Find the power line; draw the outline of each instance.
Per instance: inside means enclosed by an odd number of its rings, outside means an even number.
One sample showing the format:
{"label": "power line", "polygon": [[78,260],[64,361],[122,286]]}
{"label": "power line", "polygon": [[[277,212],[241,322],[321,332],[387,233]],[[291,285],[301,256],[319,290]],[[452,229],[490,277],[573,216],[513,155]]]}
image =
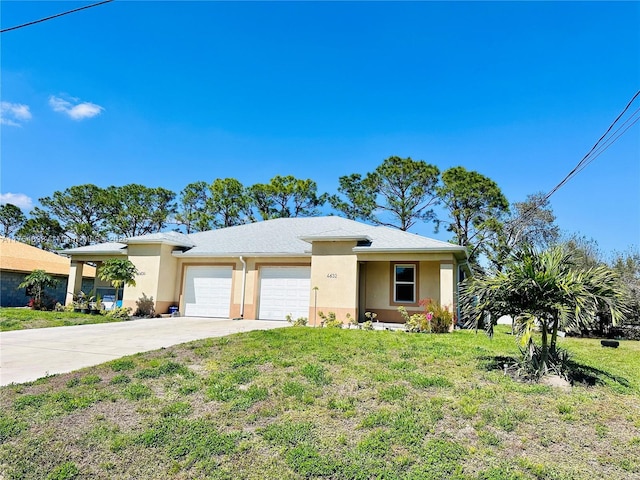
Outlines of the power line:
{"label": "power line", "polygon": [[[638,90],[622,111],[611,124],[602,136],[598,140],[591,149],[578,163],[575,168],[561,180],[550,192],[545,195],[544,200],[548,200],[551,196],[589,163],[594,159],[590,158],[595,151],[597,150],[600,144],[614,127],[615,125],[626,112],[640,94]],[[605,149],[607,148],[621,136],[620,135],[612,140],[610,144]],[[625,131],[633,125],[638,120],[635,120]],[[637,113],[637,109],[633,114]]]}
{"label": "power line", "polygon": [[73,13],[83,10],[102,5],[113,1],[115,0],[104,0],[94,4],[88,5],[57,14],[47,17],[26,23],[11,27],[0,30],[0,33],[4,33],[10,31],[15,30],[36,24],[49,20]]}
{"label": "power line", "polygon": [[[636,109],[611,135],[609,135],[619,121],[629,109],[640,94],[638,90],[621,112],[609,126],[605,132],[597,141],[589,151],[567,175],[552,189],[538,201],[528,207],[518,219],[514,222],[513,229],[517,232],[516,237],[520,234],[519,230],[524,227],[529,219],[535,212],[537,208],[545,204],[551,196],[610,147],[625,133],[640,120],[640,108]],[[522,225],[519,228],[518,224]]]}

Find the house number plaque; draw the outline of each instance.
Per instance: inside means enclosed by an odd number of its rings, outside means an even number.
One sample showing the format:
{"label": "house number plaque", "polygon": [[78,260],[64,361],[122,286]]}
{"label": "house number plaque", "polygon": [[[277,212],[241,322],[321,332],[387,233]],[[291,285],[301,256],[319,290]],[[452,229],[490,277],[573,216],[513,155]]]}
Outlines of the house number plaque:
{"label": "house number plaque", "polygon": [[338,277],[337,273],[328,273],[327,276],[327,278],[333,279],[337,279]]}

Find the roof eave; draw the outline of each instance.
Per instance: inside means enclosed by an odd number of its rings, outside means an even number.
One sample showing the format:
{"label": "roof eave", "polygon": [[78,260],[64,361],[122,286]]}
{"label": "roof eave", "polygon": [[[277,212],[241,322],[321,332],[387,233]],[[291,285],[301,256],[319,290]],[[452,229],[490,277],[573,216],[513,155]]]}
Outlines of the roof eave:
{"label": "roof eave", "polygon": [[151,239],[147,240],[139,239],[137,240],[126,240],[127,245],[148,244],[161,244],[186,248],[192,248],[196,245],[192,243],[186,244],[188,243],[171,240],[165,239],[154,239],[156,240]]}
{"label": "roof eave", "polygon": [[311,252],[293,252],[295,253],[287,252],[232,252],[234,253],[209,252],[195,253],[174,251],[171,255],[177,258],[199,258],[210,257],[225,258],[250,257],[250,258],[257,257],[311,257]]}
{"label": "roof eave", "polygon": [[466,258],[466,249],[463,247],[446,249],[438,248],[401,248],[391,247],[387,248],[357,247],[353,247],[353,253],[447,253],[458,254],[459,258]]}
{"label": "roof eave", "polygon": [[74,256],[91,256],[98,255],[96,256],[111,255],[127,255],[127,250],[125,247],[124,249],[114,250],[101,250],[89,251],[81,252],[73,251],[73,249],[65,250],[61,250],[57,252],[61,255]]}

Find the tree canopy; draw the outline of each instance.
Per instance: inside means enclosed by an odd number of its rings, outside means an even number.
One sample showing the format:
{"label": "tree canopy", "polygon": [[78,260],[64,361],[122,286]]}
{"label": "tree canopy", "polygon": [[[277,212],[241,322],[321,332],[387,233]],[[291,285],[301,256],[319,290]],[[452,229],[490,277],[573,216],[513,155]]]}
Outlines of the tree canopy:
{"label": "tree canopy", "polygon": [[316,182],[310,179],[298,179],[291,175],[285,176],[276,175],[266,184],[256,184],[250,187],[248,191],[251,201],[259,216],[264,220],[280,218],[315,216],[320,214],[319,208],[326,203],[327,194],[318,194]]}
{"label": "tree canopy", "polygon": [[175,217],[177,224],[184,225],[187,234],[201,231],[205,231],[213,228],[212,218],[208,211],[209,193],[209,187],[207,183],[203,181],[198,181],[189,184],[181,191],[179,199],[177,212]]}
{"label": "tree canopy", "polygon": [[20,229],[27,219],[19,207],[9,203],[0,205],[0,229],[1,227],[0,235],[9,238],[13,238],[14,234]]}
{"label": "tree canopy", "polygon": [[103,191],[105,210],[104,226],[111,233],[119,237],[130,237],[159,232],[166,227],[169,220],[175,212],[176,208],[174,201],[175,193],[162,187],[152,188],[137,184],[130,184],[118,187],[112,186]]}
{"label": "tree canopy", "polygon": [[253,220],[251,209],[251,199],[247,190],[239,181],[233,178],[226,178],[222,179],[217,179],[209,186],[210,194],[206,208],[212,218],[212,223],[215,228],[223,228],[247,223]]}
{"label": "tree canopy", "polygon": [[560,231],[555,221],[555,216],[549,201],[542,192],[528,195],[524,201],[512,203],[510,214],[504,221],[501,228],[495,232],[495,238],[489,242],[490,246],[487,250],[488,260],[500,270],[510,252],[519,245],[526,244],[531,245],[540,249],[545,249],[557,243],[560,238]]}
{"label": "tree canopy", "polygon": [[436,187],[439,179],[439,169],[421,160],[393,156],[388,158],[372,172],[368,173],[363,177],[358,173],[340,177],[338,192],[342,195],[332,195],[329,199],[332,206],[348,218],[365,220],[375,224],[393,227],[404,231],[408,230],[418,222],[429,222],[435,220],[434,206],[439,203]]}
{"label": "tree canopy", "polygon": [[108,231],[105,224],[108,202],[104,190],[92,184],[86,184],[70,187],[63,191],[55,191],[52,196],[40,198],[39,201],[42,206],[42,211],[37,213],[41,216],[47,215],[60,223],[70,244],[77,247],[99,242],[106,241]]}
{"label": "tree canopy", "polygon": [[456,244],[466,246],[471,263],[476,263],[480,254],[487,252],[491,238],[496,236],[502,230],[504,217],[509,211],[509,203],[496,183],[487,177],[475,171],[469,171],[462,167],[453,167],[442,173],[442,184],[438,189],[439,196],[448,214],[449,218],[441,221],[454,236],[452,240]]}
{"label": "tree canopy", "polygon": [[115,289],[115,302],[117,302],[119,289],[126,285],[131,286],[136,286],[135,277],[138,273],[137,269],[131,261],[125,258],[113,258],[107,260],[98,268],[97,273],[101,280],[110,282]]}

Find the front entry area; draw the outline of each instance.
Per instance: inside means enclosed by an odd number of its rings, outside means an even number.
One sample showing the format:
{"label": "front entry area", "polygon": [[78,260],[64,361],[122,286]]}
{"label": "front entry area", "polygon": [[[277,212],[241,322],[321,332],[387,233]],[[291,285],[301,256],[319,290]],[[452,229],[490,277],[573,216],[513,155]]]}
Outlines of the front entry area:
{"label": "front entry area", "polygon": [[232,266],[191,266],[186,269],[184,294],[185,316],[190,317],[204,317],[229,318],[230,314],[232,283]]}
{"label": "front entry area", "polygon": [[265,320],[286,320],[286,316],[290,314],[294,320],[300,317],[308,317],[311,292],[310,279],[310,266],[298,266],[294,267],[260,267],[259,309],[258,318]]}

